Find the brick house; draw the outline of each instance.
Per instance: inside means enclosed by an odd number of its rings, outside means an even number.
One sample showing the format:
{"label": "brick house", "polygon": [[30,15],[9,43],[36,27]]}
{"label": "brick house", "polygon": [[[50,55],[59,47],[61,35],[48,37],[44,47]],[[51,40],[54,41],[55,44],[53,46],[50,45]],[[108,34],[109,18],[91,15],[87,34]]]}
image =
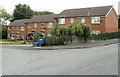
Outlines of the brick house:
{"label": "brick house", "polygon": [[70,9],[62,11],[57,18],[56,18],[59,24],[65,26],[75,22],[80,22],[84,24],[86,24],[90,26],[91,26],[93,33],[94,34],[104,33],[113,32],[117,32],[118,30],[118,17],[113,7],[114,6],[103,6],[101,7],[94,7],[88,8],[74,9]]}
{"label": "brick house", "polygon": [[20,35],[24,38],[21,39],[27,38],[32,35],[32,36],[36,33],[41,33],[45,35],[46,36],[52,36],[47,32],[51,30],[53,26],[51,26],[55,23],[57,23],[63,26],[67,26],[71,24],[72,23],[76,22],[80,22],[89,26],[91,26],[93,34],[105,33],[114,32],[118,32],[118,17],[113,7],[114,6],[102,6],[100,7],[83,8],[77,9],[70,9],[62,11],[60,14],[59,14],[42,15],[34,16],[30,19],[17,20],[11,23],[10,24],[8,28],[8,39],[10,39],[12,37],[19,38],[19,34]]}
{"label": "brick house", "polygon": [[29,19],[24,19],[20,20],[15,20],[15,21],[10,23],[8,27],[7,33],[8,35],[8,39],[11,40],[16,39],[14,38],[19,39],[24,39],[26,36],[26,32],[25,23],[29,21]]}
{"label": "brick house", "polygon": [[[32,35],[32,36],[36,33],[41,33],[45,36],[51,36],[48,31],[50,31],[53,27],[53,23],[57,22],[55,20],[55,16],[56,18],[57,14],[50,14],[48,15],[41,15],[33,16],[29,21],[25,23],[26,25],[25,24],[27,34],[28,36]],[[26,38],[27,38],[27,37],[26,36]]]}

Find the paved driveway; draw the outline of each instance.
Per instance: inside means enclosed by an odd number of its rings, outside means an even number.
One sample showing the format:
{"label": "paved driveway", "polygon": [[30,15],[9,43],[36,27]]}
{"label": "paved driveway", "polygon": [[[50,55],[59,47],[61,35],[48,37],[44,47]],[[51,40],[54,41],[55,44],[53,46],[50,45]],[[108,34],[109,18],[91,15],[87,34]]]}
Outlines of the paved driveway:
{"label": "paved driveway", "polygon": [[3,74],[6,75],[43,75],[117,75],[118,73],[118,44],[111,44],[113,45],[102,46],[90,48],[82,49],[71,49],[53,50],[23,50],[17,49],[3,48]]}

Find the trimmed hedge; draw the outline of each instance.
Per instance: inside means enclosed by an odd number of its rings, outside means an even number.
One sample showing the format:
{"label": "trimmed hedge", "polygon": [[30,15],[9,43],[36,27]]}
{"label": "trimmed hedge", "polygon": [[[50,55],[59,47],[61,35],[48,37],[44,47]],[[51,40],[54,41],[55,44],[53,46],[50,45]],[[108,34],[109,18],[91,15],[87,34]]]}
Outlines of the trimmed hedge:
{"label": "trimmed hedge", "polygon": [[92,35],[91,40],[105,40],[109,39],[120,38],[120,32],[112,32],[110,33],[102,34],[96,35]]}

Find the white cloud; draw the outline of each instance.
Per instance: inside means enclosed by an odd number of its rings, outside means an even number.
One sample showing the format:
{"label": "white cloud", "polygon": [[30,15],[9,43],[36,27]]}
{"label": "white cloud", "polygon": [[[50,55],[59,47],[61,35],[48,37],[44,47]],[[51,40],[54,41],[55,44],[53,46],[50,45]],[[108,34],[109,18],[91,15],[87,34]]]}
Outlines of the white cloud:
{"label": "white cloud", "polygon": [[114,7],[117,13],[118,11],[118,4],[119,0],[0,0],[1,6],[3,6],[7,11],[11,13],[15,7],[15,5],[17,5],[19,3],[23,4],[27,4],[34,10],[41,11],[46,10],[51,11],[57,13],[59,13],[64,10],[67,9],[79,8],[92,7],[101,6],[114,5]]}

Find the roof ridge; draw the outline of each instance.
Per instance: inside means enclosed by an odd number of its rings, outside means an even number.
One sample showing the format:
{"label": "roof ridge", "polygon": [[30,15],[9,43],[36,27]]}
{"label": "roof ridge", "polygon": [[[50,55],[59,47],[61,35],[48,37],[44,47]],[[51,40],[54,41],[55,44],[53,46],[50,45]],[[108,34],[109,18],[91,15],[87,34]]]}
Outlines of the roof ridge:
{"label": "roof ridge", "polygon": [[79,8],[67,9],[63,11],[70,10],[74,10],[85,9],[93,8],[97,8],[108,7],[113,7],[113,5],[109,5],[105,6],[101,6],[93,7],[87,7]]}

